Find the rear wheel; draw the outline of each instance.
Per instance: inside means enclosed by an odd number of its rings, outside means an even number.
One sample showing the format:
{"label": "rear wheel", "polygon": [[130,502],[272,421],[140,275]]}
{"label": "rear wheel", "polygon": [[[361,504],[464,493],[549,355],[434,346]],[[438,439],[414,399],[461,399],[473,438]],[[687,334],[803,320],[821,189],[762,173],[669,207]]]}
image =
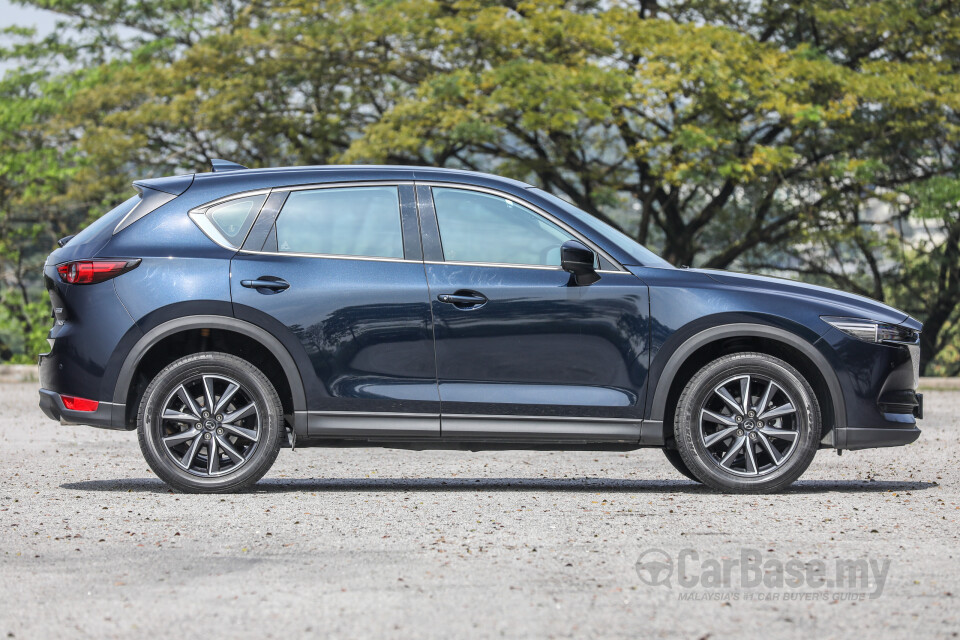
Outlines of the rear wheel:
{"label": "rear wheel", "polygon": [[761,353],[739,353],[722,357],[708,364],[689,381],[681,394],[675,418],[675,437],[679,454],[688,469],[704,484],[720,491],[740,493],[766,493],[778,491],[796,480],[809,466],[818,448],[821,428],[819,407],[813,389],[798,371],[783,360]]}
{"label": "rear wheel", "polygon": [[185,492],[229,492],[241,490],[257,482],[276,460],[283,434],[281,404],[278,394],[264,374],[246,360],[225,353],[207,352],[181,358],[163,369],[149,385],[143,396],[138,413],[138,433],[141,449],[148,463],[157,475],[172,487]]}

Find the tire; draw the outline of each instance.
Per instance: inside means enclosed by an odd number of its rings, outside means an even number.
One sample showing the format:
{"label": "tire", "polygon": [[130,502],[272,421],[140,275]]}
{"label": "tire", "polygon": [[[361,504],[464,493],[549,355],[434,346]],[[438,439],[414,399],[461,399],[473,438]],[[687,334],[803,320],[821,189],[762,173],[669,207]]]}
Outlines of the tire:
{"label": "tire", "polygon": [[692,473],[683,460],[679,452],[676,449],[664,448],[662,450],[666,458],[673,467],[685,477],[695,482],[700,483],[701,481]]}
{"label": "tire", "polygon": [[[167,366],[151,381],[143,396],[138,410],[137,429],[141,451],[152,470],[173,489],[190,493],[226,493],[239,491],[253,485],[269,470],[276,458],[284,435],[282,405],[276,390],[264,374],[249,362],[235,356],[218,352],[205,352],[184,357]],[[211,396],[214,408],[220,411],[210,411]]]}
{"label": "tire", "polygon": [[[810,465],[819,447],[821,420],[819,406],[813,389],[796,369],[782,360],[763,353],[737,353],[714,360],[692,377],[679,398],[674,427],[678,451],[684,464],[697,479],[712,489],[732,493],[772,493],[781,490],[796,480]],[[751,399],[746,403],[742,402],[745,395]]]}

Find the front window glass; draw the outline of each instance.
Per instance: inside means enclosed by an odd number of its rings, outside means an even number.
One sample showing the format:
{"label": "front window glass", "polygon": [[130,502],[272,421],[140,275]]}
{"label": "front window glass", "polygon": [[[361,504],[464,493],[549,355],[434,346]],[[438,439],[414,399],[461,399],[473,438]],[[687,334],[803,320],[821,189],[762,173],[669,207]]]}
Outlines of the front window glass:
{"label": "front window glass", "polygon": [[461,189],[434,187],[433,194],[444,257],[448,261],[551,266],[560,266],[561,244],[574,238],[561,228],[533,211],[506,198],[481,192]]}
{"label": "front window glass", "polygon": [[279,252],[351,256],[403,258],[403,244],[398,191],[397,186],[370,186],[295,191],[290,193],[276,221],[277,244]]}
{"label": "front window glass", "polygon": [[636,264],[644,266],[666,268],[672,268],[671,264],[631,238],[613,227],[562,199],[537,187],[531,190],[565,211],[593,230],[598,232],[616,244],[635,259]]}

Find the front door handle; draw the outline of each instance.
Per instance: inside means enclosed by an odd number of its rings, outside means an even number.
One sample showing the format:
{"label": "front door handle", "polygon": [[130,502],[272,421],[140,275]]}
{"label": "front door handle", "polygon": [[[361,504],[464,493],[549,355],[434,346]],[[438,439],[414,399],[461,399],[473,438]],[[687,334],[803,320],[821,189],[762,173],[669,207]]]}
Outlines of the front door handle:
{"label": "front door handle", "polygon": [[441,302],[451,304],[459,308],[476,308],[485,304],[488,300],[484,295],[475,292],[459,291],[453,294],[440,294],[437,299]]}
{"label": "front door handle", "polygon": [[290,287],[289,283],[281,279],[265,279],[270,277],[268,276],[264,276],[260,278],[252,280],[242,280],[240,284],[244,287],[256,289],[258,290],[265,289],[275,292],[280,292]]}

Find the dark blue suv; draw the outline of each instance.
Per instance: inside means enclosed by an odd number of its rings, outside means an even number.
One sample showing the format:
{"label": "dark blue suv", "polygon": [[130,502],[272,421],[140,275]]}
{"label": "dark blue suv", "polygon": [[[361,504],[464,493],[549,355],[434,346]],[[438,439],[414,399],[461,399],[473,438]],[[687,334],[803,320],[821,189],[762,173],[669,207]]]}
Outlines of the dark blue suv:
{"label": "dark blue suv", "polygon": [[60,422],[137,431],[144,456],[158,476],[182,491],[223,492],[250,486],[266,473],[282,446],[382,446],[398,448],[627,450],[660,446],[673,466],[690,478],[722,491],[763,492],[779,490],[800,476],[819,448],[854,449],[908,444],[918,437],[923,398],[917,394],[920,324],[903,313],[869,299],[791,281],[707,270],[675,268],[613,228],[549,193],[521,182],[464,171],[396,166],[331,166],[253,170],[216,160],[214,172],[138,181],[136,194],[51,253],[43,270],[55,317],[49,352],[40,357],[40,407]]}

